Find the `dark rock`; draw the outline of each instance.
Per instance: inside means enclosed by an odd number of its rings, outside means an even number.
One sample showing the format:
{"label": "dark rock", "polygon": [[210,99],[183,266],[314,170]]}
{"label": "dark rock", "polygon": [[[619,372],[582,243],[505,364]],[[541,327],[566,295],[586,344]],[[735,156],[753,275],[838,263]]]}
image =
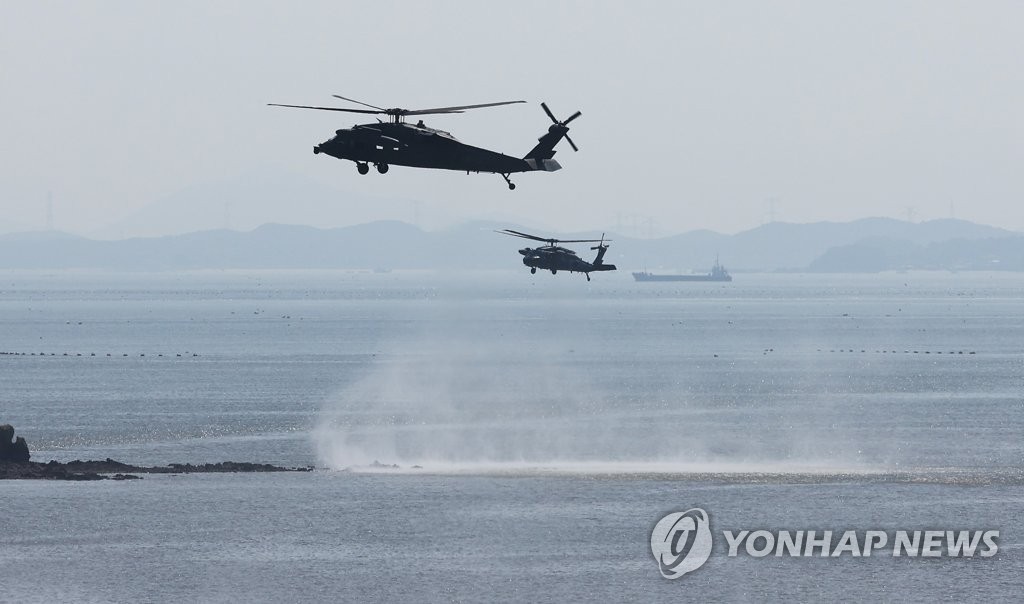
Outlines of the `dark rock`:
{"label": "dark rock", "polygon": [[0,461],[6,461],[19,463],[28,462],[30,459],[30,454],[28,446],[24,438],[19,436],[16,440],[13,440],[14,434],[14,428],[9,424],[0,425]]}
{"label": "dark rock", "polygon": [[386,464],[382,463],[375,459],[369,466],[373,468],[386,469],[400,469],[400,466],[396,464]]}
{"label": "dark rock", "polygon": [[110,478],[113,480],[140,480],[142,477],[131,474],[127,474],[117,473]]}

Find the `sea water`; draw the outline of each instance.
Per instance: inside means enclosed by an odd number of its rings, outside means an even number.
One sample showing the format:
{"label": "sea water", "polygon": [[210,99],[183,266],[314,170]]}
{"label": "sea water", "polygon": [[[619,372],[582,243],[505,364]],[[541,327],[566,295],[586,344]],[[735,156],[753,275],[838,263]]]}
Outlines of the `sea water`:
{"label": "sea water", "polygon": [[[422,600],[795,599],[1013,598],[1024,589],[1020,523],[1024,508],[1024,281],[1012,274],[738,275],[733,283],[633,283],[627,274],[561,275],[490,272],[469,273],[320,271],[135,274],[5,272],[0,279],[0,416],[28,439],[35,461],[112,458],[138,465],[235,460],[316,468],[310,473],[147,476],[143,481],[83,483],[0,482],[0,582],[5,597],[26,601]],[[781,530],[996,529],[1000,552],[992,558],[802,558],[730,556],[720,540],[705,567],[676,581],[663,580],[650,549],[651,530],[662,515],[695,507],[707,509],[715,529]]]}

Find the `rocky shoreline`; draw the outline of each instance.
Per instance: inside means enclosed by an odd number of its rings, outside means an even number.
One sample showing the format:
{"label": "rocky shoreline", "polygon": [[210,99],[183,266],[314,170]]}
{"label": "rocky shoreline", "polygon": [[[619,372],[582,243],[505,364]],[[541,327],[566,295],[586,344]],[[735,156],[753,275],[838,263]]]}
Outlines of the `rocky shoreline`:
{"label": "rocky shoreline", "polygon": [[149,467],[131,465],[108,458],[101,461],[86,461],[76,460],[64,463],[55,461],[44,463],[31,461],[27,444],[22,436],[12,442],[14,431],[12,425],[0,425],[0,479],[32,479],[86,481],[111,479],[116,480],[142,479],[141,474],[237,473],[242,472],[309,472],[313,467],[296,468],[257,463],[228,461],[217,463],[194,464],[188,463]]}
{"label": "rocky shoreline", "polygon": [[151,467],[130,465],[109,458],[102,461],[86,461],[76,460],[64,463],[52,461],[46,463],[34,462],[18,462],[0,461],[0,479],[38,479],[83,481],[111,479],[115,480],[136,479],[142,478],[139,474],[236,473],[241,472],[300,472],[311,471],[312,467],[300,468],[284,467],[267,464],[228,461],[219,463],[193,464],[174,464]]}

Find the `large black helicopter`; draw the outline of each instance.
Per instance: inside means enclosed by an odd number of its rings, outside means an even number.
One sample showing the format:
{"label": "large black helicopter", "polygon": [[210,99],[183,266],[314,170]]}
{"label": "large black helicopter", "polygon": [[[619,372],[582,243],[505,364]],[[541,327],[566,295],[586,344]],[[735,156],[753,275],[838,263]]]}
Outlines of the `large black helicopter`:
{"label": "large black helicopter", "polygon": [[359,174],[367,174],[371,162],[381,174],[386,173],[391,165],[454,170],[470,172],[485,172],[501,174],[511,190],[516,189],[509,177],[512,173],[535,171],[551,172],[561,169],[560,163],[552,159],[556,152],[554,148],[562,138],[566,139],[575,152],[579,150],[568,135],[568,124],[582,114],[579,110],[563,121],[559,121],[544,103],[540,105],[553,123],[535,146],[522,159],[461,143],[448,132],[428,127],[420,120],[414,125],[404,121],[407,116],[460,113],[472,109],[520,103],[526,101],[513,101],[413,110],[398,108],[386,109],[337,95],[333,97],[370,108],[366,109],[291,105],[273,103],[268,104],[273,106],[368,114],[387,115],[390,121],[358,125],[348,129],[337,130],[334,137],[313,147],[314,154],[324,153],[333,157],[355,162]]}
{"label": "large black helicopter", "polygon": [[[604,264],[603,259],[608,247],[603,234],[601,240],[563,240],[541,237],[508,229],[495,231],[512,236],[543,242],[548,245],[535,248],[525,248],[518,251],[523,257],[523,264],[531,268],[531,274],[537,273],[537,269],[550,270],[552,274],[556,274],[559,270],[584,273],[590,282],[590,272],[611,271],[616,270],[616,266],[612,264]],[[592,243],[600,244],[589,249],[598,251],[593,262],[588,262],[582,259],[572,250],[556,245],[560,243]]]}

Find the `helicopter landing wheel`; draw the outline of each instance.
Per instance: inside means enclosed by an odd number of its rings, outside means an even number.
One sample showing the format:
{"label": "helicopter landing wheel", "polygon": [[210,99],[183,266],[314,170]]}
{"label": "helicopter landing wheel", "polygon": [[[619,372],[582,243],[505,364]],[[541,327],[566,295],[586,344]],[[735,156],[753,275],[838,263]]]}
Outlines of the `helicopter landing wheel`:
{"label": "helicopter landing wheel", "polygon": [[551,274],[555,275],[556,273],[557,275],[557,270],[555,269],[551,269]]}
{"label": "helicopter landing wheel", "polygon": [[362,175],[366,175],[369,171],[369,165],[366,163],[361,162],[357,163],[357,172]]}
{"label": "helicopter landing wheel", "polygon": [[589,273],[585,273],[587,281],[590,282],[591,280]]}
{"label": "helicopter landing wheel", "polygon": [[537,270],[536,267],[531,267],[530,271],[532,275],[533,274],[536,274]]}
{"label": "helicopter landing wheel", "polygon": [[388,164],[384,163],[378,163],[376,164],[375,164],[377,171],[381,174],[385,174],[388,172],[389,168]]}
{"label": "helicopter landing wheel", "polygon": [[509,177],[509,174],[502,173],[501,175],[508,185],[509,190],[515,190],[516,186],[514,183],[512,183]]}

